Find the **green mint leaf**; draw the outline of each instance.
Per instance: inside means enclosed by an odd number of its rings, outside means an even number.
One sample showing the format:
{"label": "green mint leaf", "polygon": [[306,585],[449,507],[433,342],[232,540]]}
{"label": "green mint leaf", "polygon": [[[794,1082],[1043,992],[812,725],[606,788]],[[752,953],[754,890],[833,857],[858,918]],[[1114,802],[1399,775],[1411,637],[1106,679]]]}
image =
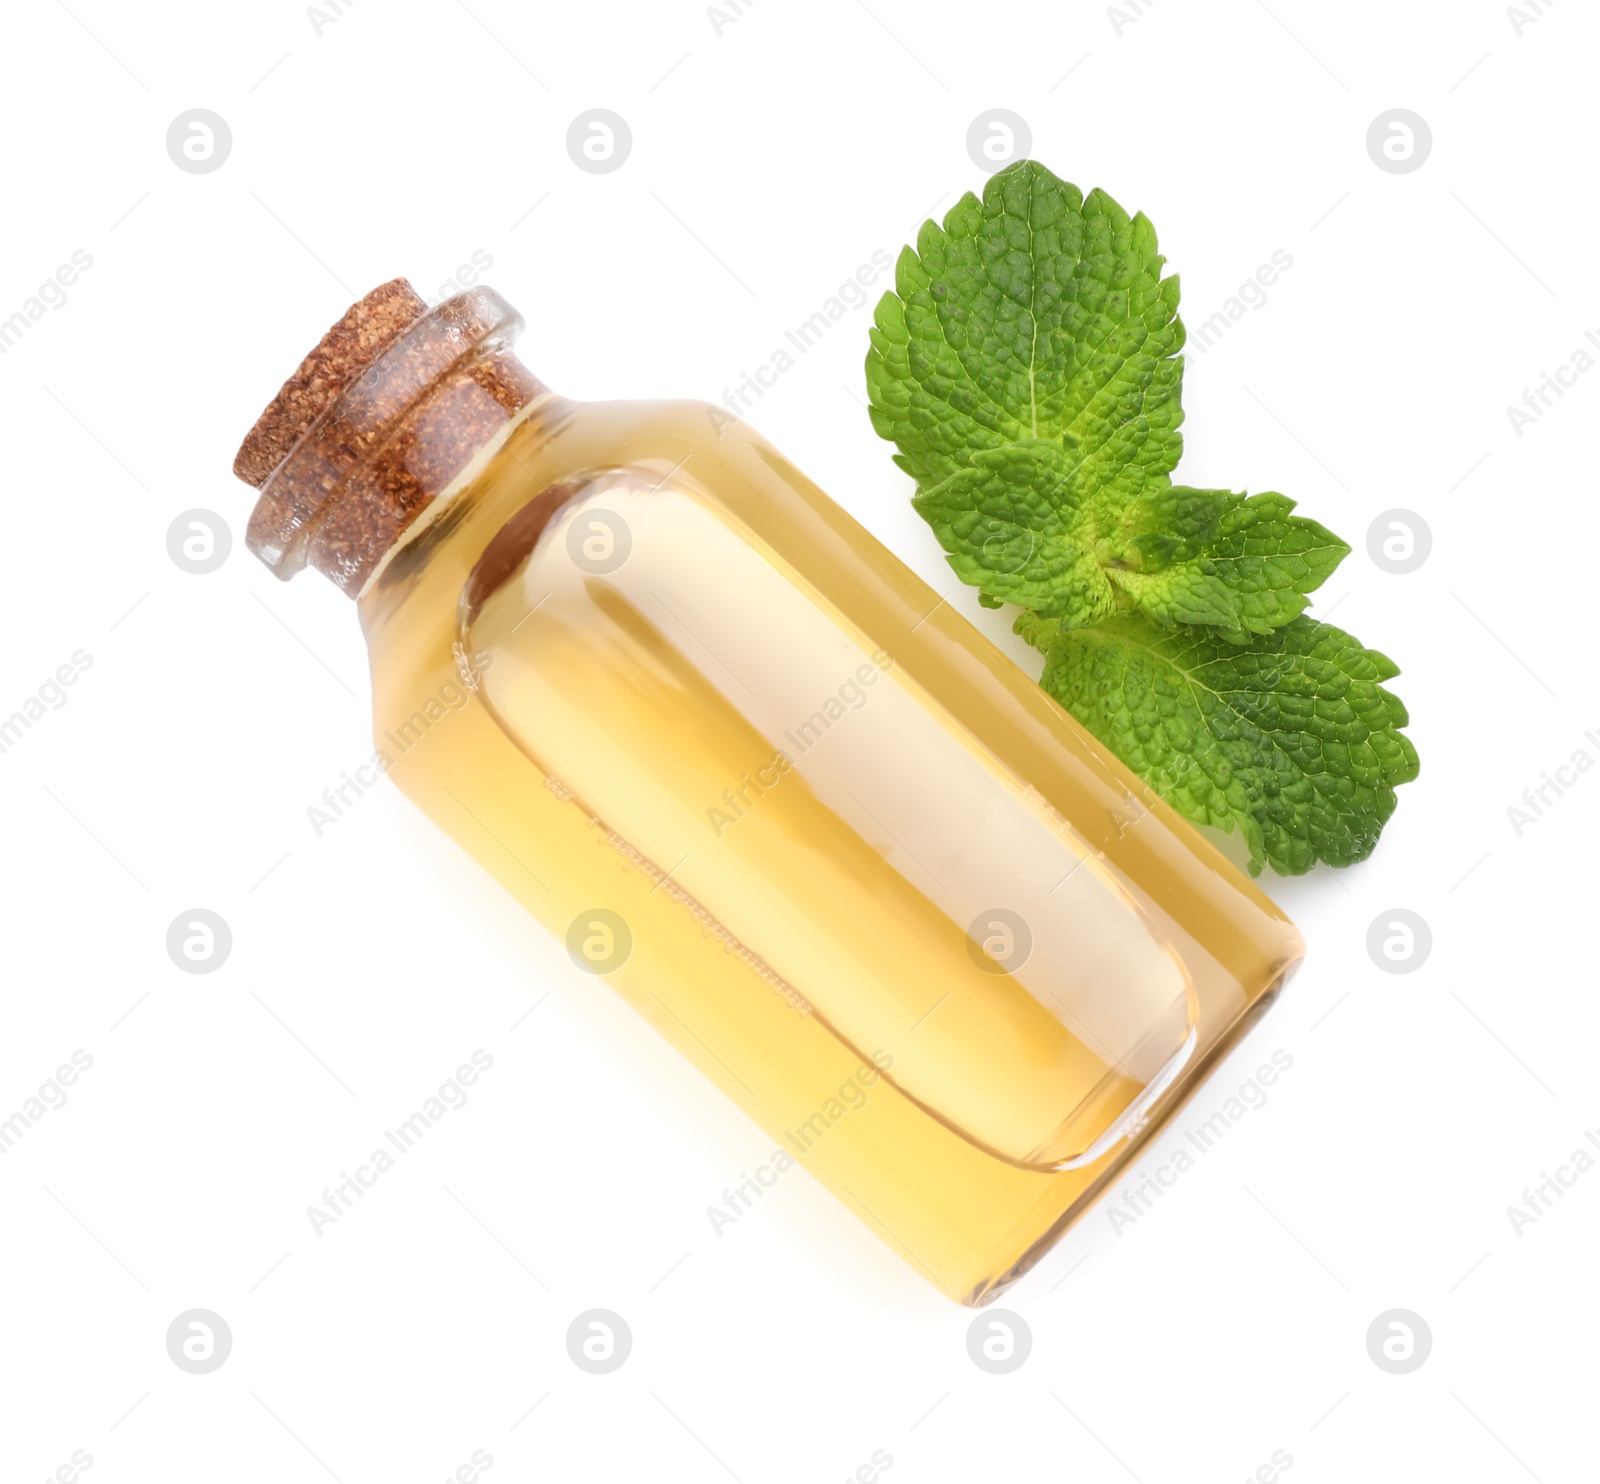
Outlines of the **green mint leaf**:
{"label": "green mint leaf", "polygon": [[1232,496],[1217,533],[1207,547],[1205,558],[1241,601],[1244,629],[1261,634],[1283,625],[1300,615],[1309,603],[1309,597],[1349,553],[1350,547],[1315,520],[1291,514],[1296,502],[1272,491],[1250,496]]}
{"label": "green mint leaf", "polygon": [[1395,787],[1418,776],[1418,753],[1400,730],[1409,720],[1403,703],[1380,683],[1399,673],[1392,661],[1337,628],[1302,617],[1239,646],[1205,629],[1167,629],[1130,613],[1088,629],[1031,632],[1049,644],[1042,686],[1190,820],[1240,832],[1249,847],[1252,875],[1266,863],[1285,876],[1304,873],[1319,861],[1341,867],[1367,858],[1395,806]]}
{"label": "green mint leaf", "polygon": [[1059,617],[1074,626],[1096,622],[1115,611],[1115,595],[1089,544],[1078,538],[1081,496],[1076,477],[1081,467],[1058,446],[1042,440],[1026,440],[972,454],[972,463],[918,494],[912,502],[932,527],[958,577],[980,590],[980,599],[992,605],[1013,601],[1042,615]]}
{"label": "green mint leaf", "polygon": [[1158,622],[1216,626],[1232,632],[1242,630],[1245,615],[1240,599],[1206,556],[1210,542],[1217,535],[1230,502],[1239,498],[1227,492],[1167,485],[1151,490],[1123,508],[1110,535],[1097,542],[1097,555],[1106,566],[1108,578],[1119,591],[1124,607],[1132,606]]}
{"label": "green mint leaf", "polygon": [[1351,549],[1319,523],[1293,514],[1294,502],[1272,491],[1253,496],[1171,487],[1143,496],[1125,509],[1113,535],[1098,542],[1097,553],[1112,583],[1141,611],[1159,623],[1217,626],[1238,643],[1287,623],[1306,608],[1310,594],[1329,576]]}
{"label": "green mint leaf", "polygon": [[1204,490],[1168,485],[1154,489],[1125,506],[1111,534],[1100,542],[1099,555],[1104,564],[1149,573],[1159,572],[1177,562],[1198,557],[1217,532],[1230,499],[1238,498],[1223,490]]}
{"label": "green mint leaf", "polygon": [[1168,627],[1178,624],[1213,626],[1244,638],[1244,612],[1240,597],[1204,558],[1151,573],[1111,568],[1106,575],[1137,610]]}
{"label": "green mint leaf", "polygon": [[1025,439],[1047,439],[1084,462],[1083,490],[1109,489],[1126,501],[1175,468],[1181,451],[1181,345],[1177,278],[1162,278],[1155,230],[1144,215],[1133,217],[1098,189],[1087,197],[1034,161],[1019,161],[989,178],[981,201],[969,192],[946,216],[942,228],[929,220],[896,264],[896,288],[878,304],[866,368],[872,420],[879,434],[899,445],[898,464],[926,487],[969,465],[975,453]]}
{"label": "green mint leaf", "polygon": [[[1062,631],[1060,620],[1043,618],[1027,610],[1023,610],[1017,615],[1013,625],[1013,631],[1034,647],[1047,653]],[[978,600],[983,603],[982,594]]]}

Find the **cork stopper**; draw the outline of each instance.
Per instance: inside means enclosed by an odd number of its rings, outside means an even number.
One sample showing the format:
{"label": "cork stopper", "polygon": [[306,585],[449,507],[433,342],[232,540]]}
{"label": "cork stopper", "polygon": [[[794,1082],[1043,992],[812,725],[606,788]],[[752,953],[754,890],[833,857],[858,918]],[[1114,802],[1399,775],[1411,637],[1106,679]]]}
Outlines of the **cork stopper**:
{"label": "cork stopper", "polygon": [[410,325],[427,312],[427,306],[405,278],[396,278],[373,290],[347,310],[286,381],[247,434],[234,461],[233,473],[246,483],[259,488],[284,459],[313,421],[333,402],[346,385],[376,360]]}
{"label": "cork stopper", "polygon": [[261,491],[247,530],[248,547],[282,579],[309,563],[354,597],[404,530],[477,452],[544,388],[508,349],[523,324],[517,312],[491,289],[474,288],[430,309],[403,277],[379,286],[345,312],[280,389],[245,437],[234,464],[235,475]]}

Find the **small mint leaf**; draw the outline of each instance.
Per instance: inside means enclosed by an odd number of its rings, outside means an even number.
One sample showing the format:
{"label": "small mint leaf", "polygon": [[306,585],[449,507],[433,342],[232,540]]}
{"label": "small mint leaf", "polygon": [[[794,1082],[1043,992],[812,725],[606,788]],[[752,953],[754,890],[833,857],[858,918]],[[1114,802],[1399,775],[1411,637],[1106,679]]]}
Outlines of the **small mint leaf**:
{"label": "small mint leaf", "polygon": [[1303,612],[1312,594],[1349,554],[1350,547],[1315,520],[1291,514],[1296,503],[1275,491],[1248,497],[1232,496],[1217,533],[1204,553],[1222,580],[1240,597],[1244,628],[1259,634],[1287,623]]}
{"label": "small mint leaf", "polygon": [[1090,629],[1060,631],[1052,637],[1041,685],[1191,821],[1242,832],[1254,874],[1266,863],[1283,875],[1303,874],[1319,862],[1341,867],[1367,858],[1396,805],[1394,788],[1418,776],[1418,753],[1402,731],[1409,718],[1402,702],[1379,684],[1399,672],[1391,660],[1338,629],[1300,616],[1281,628],[1237,646],[1205,629],[1167,629],[1128,613]]}
{"label": "small mint leaf", "polygon": [[1112,582],[1138,610],[1162,624],[1194,624],[1216,627],[1237,644],[1287,623],[1305,609],[1313,592],[1351,549],[1316,521],[1293,515],[1294,502],[1273,491],[1251,496],[1171,487],[1145,495],[1124,509],[1113,534],[1096,545]]}
{"label": "small mint leaf", "polygon": [[1184,563],[1152,573],[1111,568],[1106,571],[1111,583],[1130,599],[1133,607],[1160,623],[1169,626],[1180,624],[1211,626],[1238,632],[1245,618],[1239,595],[1203,560]]}
{"label": "small mint leaf", "polygon": [[1205,490],[1162,484],[1134,500],[1122,510],[1112,534],[1101,541],[1098,554],[1107,567],[1124,567],[1150,574],[1200,555],[1218,530],[1231,495],[1226,490]]}
{"label": "small mint leaf", "polygon": [[1043,618],[1025,609],[1019,612],[1013,624],[1013,631],[1032,646],[1046,653],[1061,632],[1060,620]]}

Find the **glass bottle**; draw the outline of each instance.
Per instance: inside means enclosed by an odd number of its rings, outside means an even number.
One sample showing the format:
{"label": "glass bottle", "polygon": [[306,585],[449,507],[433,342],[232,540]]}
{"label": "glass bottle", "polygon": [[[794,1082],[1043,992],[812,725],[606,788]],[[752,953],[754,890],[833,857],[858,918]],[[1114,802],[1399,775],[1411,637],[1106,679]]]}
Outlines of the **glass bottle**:
{"label": "glass bottle", "polygon": [[688,401],[578,404],[546,389],[509,350],[522,321],[494,291],[477,287],[430,309],[399,279],[354,305],[288,381],[246,439],[234,469],[260,491],[247,543],[283,579],[311,564],[355,598],[370,652],[377,765],[423,810],[767,1131],[777,1149],[767,1171],[800,1162],[950,1298],[978,1305],[1020,1275],[1084,1212],[1275,996],[1304,952],[1300,934],[1267,898],[962,617],[753,430],[721,408]]}

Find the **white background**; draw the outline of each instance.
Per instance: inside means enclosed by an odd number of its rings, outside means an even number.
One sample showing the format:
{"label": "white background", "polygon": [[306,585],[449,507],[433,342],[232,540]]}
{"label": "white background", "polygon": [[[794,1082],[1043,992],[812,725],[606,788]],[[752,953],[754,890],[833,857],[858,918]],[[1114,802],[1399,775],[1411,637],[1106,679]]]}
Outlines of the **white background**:
{"label": "white background", "polygon": [[[1595,374],[1518,437],[1505,410],[1600,330],[1594,274],[1595,13],[1562,3],[1519,32],[1500,3],[1316,5],[1304,0],[1105,6],[762,0],[722,29],[689,2],[529,8],[500,0],[361,1],[321,28],[289,0],[206,7],[76,0],[6,10],[0,320],[80,248],[94,264],[0,359],[0,431],[6,455],[0,714],[9,714],[80,648],[94,663],[0,761],[5,931],[0,1117],[15,1111],[79,1047],[94,1067],[0,1159],[0,1472],[39,1481],[84,1449],[95,1480],[443,1480],[483,1449],[497,1478],[840,1481],[882,1449],[898,1479],[1245,1480],[1281,1449],[1299,1480],[1592,1478],[1599,1170],[1518,1235],[1506,1211],[1600,1124],[1592,931],[1600,770],[1517,834],[1506,811],[1600,729],[1593,646]],[[1276,1048],[1295,1060],[1269,1100],[1120,1236],[1097,1209],[1005,1300],[1033,1331],[1028,1363],[993,1377],[967,1359],[970,1321],[800,1170],[719,1238],[704,1213],[771,1145],[391,789],[377,790],[317,839],[305,810],[368,754],[364,650],[351,603],[313,574],[283,588],[241,546],[251,492],[229,476],[235,445],[281,379],[355,296],[401,272],[431,297],[477,249],[528,322],[523,358],[569,396],[720,398],[861,265],[983,181],[964,142],[974,119],[999,106],[1028,120],[1037,159],[1152,216],[1196,326],[1279,248],[1294,267],[1187,372],[1186,482],[1286,491],[1356,547],[1314,609],[1396,657],[1424,768],[1368,864],[1267,886],[1305,929],[1311,956],[1280,1004],[1141,1164],[1152,1169]],[[751,420],[942,592],[952,582],[861,404],[869,308],[855,310],[762,399]],[[477,1047],[495,1059],[471,1098],[341,1223],[315,1237],[304,1211]],[[169,922],[201,905],[231,924],[233,953],[216,974],[182,975],[164,950]],[[635,1338],[627,1365],[595,1378],[566,1357],[568,1323],[592,1306],[622,1313]],[[237,539],[220,571],[194,577],[167,557],[168,524],[195,506],[220,512]],[[634,150],[614,174],[583,174],[565,152],[568,124],[592,106],[627,118]],[[167,1325],[194,1306],[223,1315],[234,1337],[226,1365],[192,1377],[167,1358]],[[1366,555],[1368,525],[1395,506],[1425,517],[1434,552],[1412,575],[1385,574]],[[1386,174],[1366,154],[1368,124],[1398,106],[1429,121],[1433,153],[1416,173]],[[1423,1315],[1434,1345],[1420,1370],[1394,1377],[1368,1359],[1367,1326],[1391,1307]],[[168,125],[197,106],[226,118],[234,145],[222,169],[189,175],[166,156]],[[1365,950],[1369,924],[1399,906],[1430,924],[1433,952],[1414,974],[1383,974]],[[963,589],[950,600],[1027,658]]]}

